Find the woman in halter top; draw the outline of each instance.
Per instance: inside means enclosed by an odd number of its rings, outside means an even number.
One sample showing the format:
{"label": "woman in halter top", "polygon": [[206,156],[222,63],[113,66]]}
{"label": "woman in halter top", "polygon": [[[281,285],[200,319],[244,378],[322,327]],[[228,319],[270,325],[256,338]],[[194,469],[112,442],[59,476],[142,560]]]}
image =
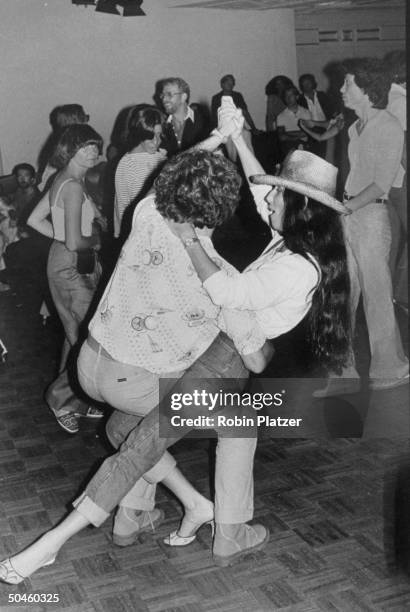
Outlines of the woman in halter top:
{"label": "woman in halter top", "polygon": [[46,400],[61,427],[70,433],[75,433],[79,430],[77,416],[99,418],[102,413],[74,395],[69,383],[66,367],[67,358],[71,347],[75,345],[78,339],[79,327],[85,317],[96,289],[101,273],[101,269],[96,257],[93,272],[86,274],[80,274],[77,269],[77,262],[80,252],[91,248],[95,253],[100,247],[99,233],[93,222],[101,218],[100,213],[85,191],[84,180],[87,171],[97,163],[102,145],[102,139],[94,129],[84,123],[68,126],[62,133],[53,154],[52,163],[59,170],[50,189],[39,203],[28,220],[28,224],[41,233],[54,239],[50,251],[47,268],[47,274],[52,297],[65,331],[65,337],[58,377],[47,390]]}

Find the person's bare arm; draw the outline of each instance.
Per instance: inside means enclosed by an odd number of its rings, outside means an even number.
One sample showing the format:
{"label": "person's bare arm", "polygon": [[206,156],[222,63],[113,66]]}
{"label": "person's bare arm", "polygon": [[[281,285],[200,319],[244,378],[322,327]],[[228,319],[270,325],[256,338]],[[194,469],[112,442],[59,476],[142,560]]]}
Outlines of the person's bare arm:
{"label": "person's bare arm", "polygon": [[376,183],[372,183],[351,199],[346,202],[346,208],[351,211],[354,212],[373,202],[377,199],[383,196],[383,191]]}
{"label": "person's bare arm", "polygon": [[52,224],[47,218],[50,213],[49,194],[48,190],[38,203],[32,212],[27,220],[27,225],[31,227],[43,235],[52,238],[54,237],[54,233]]}
{"label": "person's bare arm", "polygon": [[[298,124],[304,132],[305,132],[313,139],[320,142],[322,141],[326,141],[336,136],[343,127],[344,125],[343,116],[339,115],[338,117],[333,120],[325,122],[318,122],[311,120],[299,120]],[[324,133],[320,133],[316,132],[312,129],[312,125],[318,125],[321,124],[325,124],[329,127]]]}

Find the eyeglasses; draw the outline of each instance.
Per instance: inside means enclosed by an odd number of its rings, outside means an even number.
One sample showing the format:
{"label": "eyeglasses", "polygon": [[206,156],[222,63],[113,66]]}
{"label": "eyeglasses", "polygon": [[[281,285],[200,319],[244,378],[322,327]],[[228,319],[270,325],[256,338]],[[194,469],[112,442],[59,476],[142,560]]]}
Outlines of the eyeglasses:
{"label": "eyeglasses", "polygon": [[170,93],[171,92],[162,93],[160,96],[160,98],[161,100],[166,99],[170,99],[174,97],[183,93],[184,92],[179,91],[178,92]]}

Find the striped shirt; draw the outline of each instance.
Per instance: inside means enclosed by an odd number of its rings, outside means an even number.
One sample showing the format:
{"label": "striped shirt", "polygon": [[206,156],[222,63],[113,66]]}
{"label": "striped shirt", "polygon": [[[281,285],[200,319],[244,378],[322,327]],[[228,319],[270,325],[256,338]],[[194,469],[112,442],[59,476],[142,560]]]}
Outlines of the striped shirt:
{"label": "striped shirt", "polygon": [[152,154],[145,152],[133,152],[125,154],[121,159],[117,167],[115,178],[115,192],[116,190],[114,209],[114,233],[115,237],[119,237],[122,218],[125,210],[130,203],[142,190],[147,180],[161,165],[166,159],[166,152],[161,149],[157,152]]}

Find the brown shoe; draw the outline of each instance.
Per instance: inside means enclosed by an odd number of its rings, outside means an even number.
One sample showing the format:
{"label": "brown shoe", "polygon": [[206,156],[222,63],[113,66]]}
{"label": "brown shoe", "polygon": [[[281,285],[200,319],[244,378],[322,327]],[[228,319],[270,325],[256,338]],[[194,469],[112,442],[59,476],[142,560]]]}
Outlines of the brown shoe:
{"label": "brown shoe", "polygon": [[[270,534],[268,529],[261,524],[249,525],[245,524],[231,525],[217,524],[213,550],[213,559],[216,565],[220,567],[226,567],[236,563],[239,559],[248,554],[255,552],[264,548],[269,540]],[[231,532],[236,534],[232,537]]]}
{"label": "brown shoe", "polygon": [[123,547],[133,545],[137,540],[139,535],[143,533],[152,532],[164,521],[165,515],[162,509],[155,508],[151,511],[142,511],[137,514],[132,509],[126,508],[120,506],[115,517],[113,533],[113,541],[115,545]]}
{"label": "brown shoe", "polygon": [[78,421],[76,417],[73,413],[68,413],[58,416],[52,411],[55,415],[56,420],[60,427],[66,431],[67,433],[74,434],[78,433],[79,429]]}

